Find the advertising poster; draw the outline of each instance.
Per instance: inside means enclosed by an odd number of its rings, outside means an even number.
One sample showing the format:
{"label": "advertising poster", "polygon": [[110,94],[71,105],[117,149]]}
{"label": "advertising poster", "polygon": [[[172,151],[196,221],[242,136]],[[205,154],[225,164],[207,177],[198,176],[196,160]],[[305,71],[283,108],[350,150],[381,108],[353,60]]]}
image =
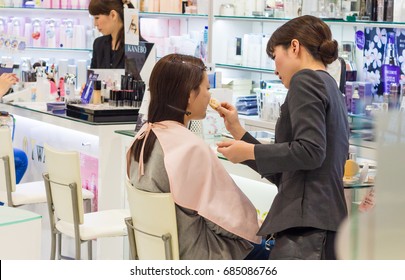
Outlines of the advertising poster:
{"label": "advertising poster", "polygon": [[363,54],[363,65],[364,81],[373,83],[373,93],[381,95],[382,93],[381,85],[382,79],[382,66],[384,65],[385,51],[388,40],[388,36],[390,33],[394,33],[394,38],[396,49],[396,56],[390,59],[391,63],[399,67],[399,82],[405,82],[405,62],[404,64],[405,56],[405,29],[395,28],[368,27],[364,29],[365,43]]}

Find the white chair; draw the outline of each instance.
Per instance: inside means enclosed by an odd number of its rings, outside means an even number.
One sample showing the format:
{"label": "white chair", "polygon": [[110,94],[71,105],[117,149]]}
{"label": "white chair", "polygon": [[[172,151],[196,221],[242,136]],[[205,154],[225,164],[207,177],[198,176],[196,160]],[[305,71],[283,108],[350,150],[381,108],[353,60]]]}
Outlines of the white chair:
{"label": "white chair", "polygon": [[125,219],[128,229],[128,234],[131,256],[132,259],[150,260],[161,260],[168,259],[179,260],[179,249],[175,205],[173,201],[171,193],[155,193],[143,191],[136,188],[126,179],[126,186],[129,205],[131,213],[131,217]]}
{"label": "white chair", "polygon": [[265,182],[261,182],[249,179],[245,177],[240,176],[231,174],[231,176],[235,182],[241,190],[249,199],[255,207],[259,215],[259,219],[264,219],[268,212],[270,208],[275,196],[276,196],[278,191],[277,187],[273,184]]}
{"label": "white chair", "polygon": [[0,158],[3,162],[3,164],[0,163],[0,201],[11,207],[16,207],[28,204],[46,203],[46,194],[44,184],[42,180],[33,182],[16,184],[14,160],[14,156],[11,133],[9,127],[4,126],[0,128]]}
{"label": "white chair", "polygon": [[61,255],[62,241],[62,234],[73,238],[75,242],[75,259],[81,259],[81,243],[88,242],[88,258],[92,260],[92,240],[103,237],[112,237],[125,236],[127,232],[124,220],[129,215],[129,211],[122,209],[101,211],[89,213],[83,213],[83,202],[81,188],[80,160],[78,152],[71,152],[57,151],[45,143],[45,152],[47,173],[43,174],[46,190],[50,218],[52,239],[51,254],[51,259],[55,259],[56,249],[56,234],[59,238],[58,255],[58,259],[65,258],[70,258]]}

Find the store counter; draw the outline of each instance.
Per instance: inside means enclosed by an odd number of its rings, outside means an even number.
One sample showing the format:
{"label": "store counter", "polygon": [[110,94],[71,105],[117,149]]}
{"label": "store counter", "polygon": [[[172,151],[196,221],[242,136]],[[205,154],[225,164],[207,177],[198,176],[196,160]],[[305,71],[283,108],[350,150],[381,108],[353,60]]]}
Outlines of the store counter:
{"label": "store counter", "polygon": [[[123,208],[125,203],[123,177],[124,169],[119,135],[113,132],[117,130],[129,130],[134,129],[136,123],[95,123],[69,117],[64,114],[55,114],[46,111],[46,104],[38,102],[25,102],[12,104],[0,104],[0,110],[10,112],[15,118],[15,132],[13,145],[25,151],[29,159],[29,167],[21,182],[42,180],[42,174],[45,170],[44,165],[45,161],[43,149],[43,144],[47,143],[57,149],[80,151],[82,163],[87,167],[81,169],[89,172],[82,175],[83,183],[98,191],[98,210]],[[106,239],[97,240],[95,259],[118,259],[129,258],[124,253],[123,245],[126,240]],[[45,207],[44,208],[43,216],[48,216]],[[43,252],[44,259],[50,252]],[[69,168],[62,165],[60,168]]]}
{"label": "store counter", "polygon": [[4,206],[0,206],[0,260],[39,260],[41,253],[41,215],[22,209]]}

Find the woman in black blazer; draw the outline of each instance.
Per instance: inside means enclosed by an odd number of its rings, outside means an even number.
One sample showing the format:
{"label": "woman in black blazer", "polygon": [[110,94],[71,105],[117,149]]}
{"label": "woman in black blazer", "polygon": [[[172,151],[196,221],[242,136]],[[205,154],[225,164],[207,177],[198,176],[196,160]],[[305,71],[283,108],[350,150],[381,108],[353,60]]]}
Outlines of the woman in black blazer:
{"label": "woman in black blazer", "polygon": [[272,34],[266,49],[268,55],[274,59],[276,67],[276,74],[288,90],[285,101],[280,108],[280,114],[275,129],[275,144],[261,144],[248,133],[240,124],[235,107],[227,103],[222,103],[218,111],[224,119],[226,127],[236,141],[218,143],[218,151],[234,163],[242,162],[253,168],[261,175],[277,185],[278,191],[267,216],[258,234],[264,236],[275,234],[276,238],[275,245],[270,254],[270,259],[335,259],[334,239],[339,226],[347,214],[343,183],[344,168],[349,146],[349,128],[344,100],[335,80],[326,71],[326,66],[336,60],[338,55],[338,44],[332,37],[329,27],[319,18],[308,15],[292,19],[280,27]]}
{"label": "woman in black blazer", "polygon": [[125,51],[124,28],[124,10],[123,5],[127,4],[129,8],[133,8],[133,6],[129,1],[123,0],[91,0],[89,6],[89,12],[94,18],[95,27],[104,35],[95,39],[93,45],[93,54],[91,64],[91,69],[102,68],[110,68],[114,69],[121,68],[125,68]]}

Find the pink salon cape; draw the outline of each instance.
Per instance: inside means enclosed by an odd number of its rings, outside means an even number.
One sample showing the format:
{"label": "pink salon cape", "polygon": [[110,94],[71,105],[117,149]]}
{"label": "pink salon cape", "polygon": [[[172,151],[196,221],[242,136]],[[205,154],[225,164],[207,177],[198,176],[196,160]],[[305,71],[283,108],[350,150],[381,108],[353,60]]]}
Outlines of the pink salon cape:
{"label": "pink salon cape", "polygon": [[[247,197],[237,186],[218,159],[216,155],[206,143],[180,123],[172,121],[164,121],[156,123],[145,123],[134,139],[147,138],[151,129],[155,133],[164,152],[164,163],[169,179],[171,192],[175,203],[182,207],[194,210],[200,215],[234,234],[252,242],[260,244],[261,238],[256,235],[259,228],[256,209]],[[139,166],[139,176],[143,175],[143,147],[142,147]]]}

